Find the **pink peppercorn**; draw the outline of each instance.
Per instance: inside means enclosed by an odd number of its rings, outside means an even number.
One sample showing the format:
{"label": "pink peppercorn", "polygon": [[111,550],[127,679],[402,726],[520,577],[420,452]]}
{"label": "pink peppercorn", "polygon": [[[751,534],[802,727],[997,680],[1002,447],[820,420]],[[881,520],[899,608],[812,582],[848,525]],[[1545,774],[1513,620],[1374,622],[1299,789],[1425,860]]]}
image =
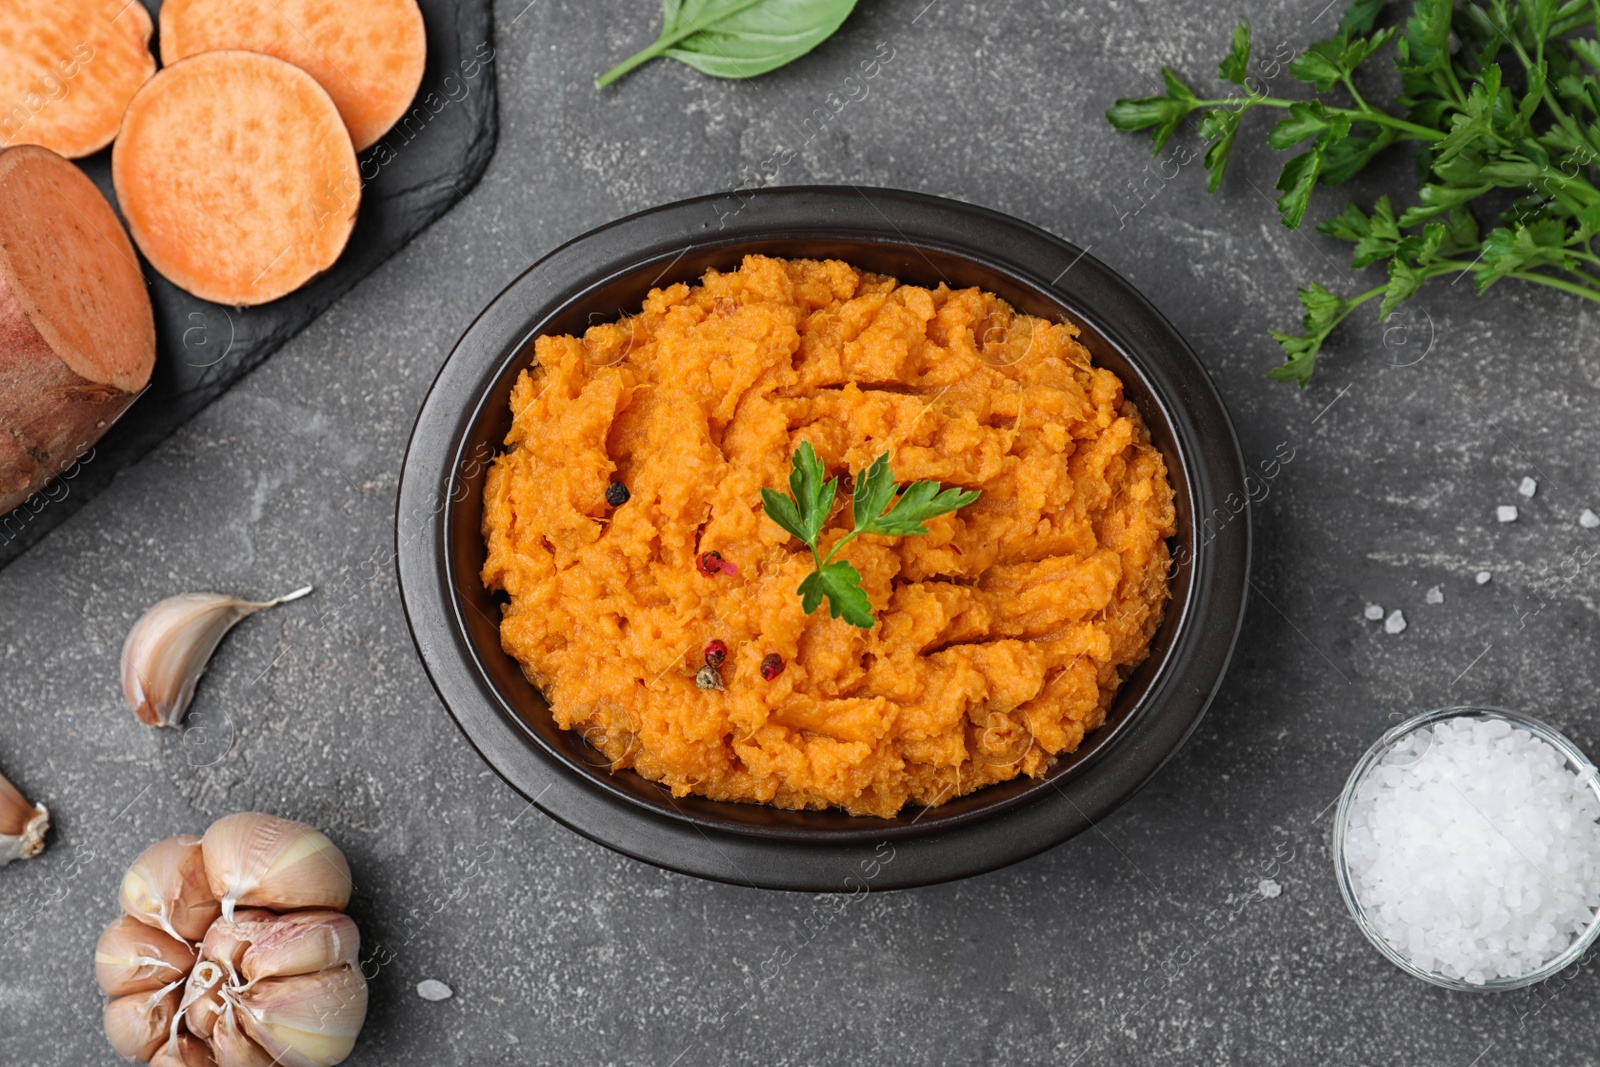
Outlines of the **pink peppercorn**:
{"label": "pink peppercorn", "polygon": [[724,562],[721,554],[714,550],[710,550],[700,554],[696,559],[696,565],[700,574],[709,577],[714,576],[722,572],[724,568]]}
{"label": "pink peppercorn", "polygon": [[719,668],[725,660],[728,652],[726,644],[720,640],[713,640],[704,647],[704,661],[709,667]]}
{"label": "pink peppercorn", "polygon": [[771,681],[780,675],[785,667],[784,659],[776,653],[770,653],[763,658],[759,668],[761,676],[764,680]]}

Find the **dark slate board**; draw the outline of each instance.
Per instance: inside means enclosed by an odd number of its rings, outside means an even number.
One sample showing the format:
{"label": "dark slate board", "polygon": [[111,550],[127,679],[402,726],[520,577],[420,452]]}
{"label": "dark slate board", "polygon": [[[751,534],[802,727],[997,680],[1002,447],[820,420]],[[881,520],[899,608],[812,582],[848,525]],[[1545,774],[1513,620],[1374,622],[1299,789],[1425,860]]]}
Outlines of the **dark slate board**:
{"label": "dark slate board", "polygon": [[[11,562],[105,487],[118,470],[134,462],[275,351],[358,282],[460,200],[480,178],[495,149],[498,130],[491,0],[419,0],[427,27],[428,64],[412,113],[359,158],[364,185],[358,219],[345,252],[331,270],[299,291],[267,305],[245,309],[228,308],[189,296],[162,278],[140,257],[155,309],[158,355],[151,386],[83,460],[68,469],[56,483],[0,519],[0,569]],[[109,149],[80,162],[112,202]],[[142,0],[155,15],[162,0]]]}

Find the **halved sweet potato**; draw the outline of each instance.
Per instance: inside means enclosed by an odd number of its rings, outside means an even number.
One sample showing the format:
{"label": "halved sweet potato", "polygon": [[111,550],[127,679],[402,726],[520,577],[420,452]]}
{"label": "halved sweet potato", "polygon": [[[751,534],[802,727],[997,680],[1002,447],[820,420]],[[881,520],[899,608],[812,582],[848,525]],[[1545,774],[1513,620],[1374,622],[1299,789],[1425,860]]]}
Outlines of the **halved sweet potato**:
{"label": "halved sweet potato", "polygon": [[167,66],[195,54],[218,49],[245,49],[273,55],[308,71],[332,95],[358,152],[375,143],[404,115],[419,88],[426,61],[426,40],[423,19],[416,0],[362,0],[358,3],[342,3],[331,0],[164,0],[159,17],[161,58]]}
{"label": "halved sweet potato", "polygon": [[88,449],[148,383],[155,361],[155,326],[149,297],[131,244],[111,206],[79,168],[46,148],[28,145],[0,151],[0,514],[14,508]]}
{"label": "halved sweet potato", "polygon": [[140,86],[156,72],[155,58],[148,48],[154,27],[146,9],[134,0],[7,0],[0,9],[0,147],[37,143],[71,159],[86,156],[108,145],[115,135],[128,102]]}
{"label": "halved sweet potato", "polygon": [[224,50],[203,53],[163,69],[140,90],[128,107],[112,156],[113,183],[134,240],[156,270],[184,290],[204,299],[235,306],[261,304],[289,293],[329,267],[342,252],[354,223],[362,187],[353,146],[332,100],[310,74],[282,60],[255,51]]}

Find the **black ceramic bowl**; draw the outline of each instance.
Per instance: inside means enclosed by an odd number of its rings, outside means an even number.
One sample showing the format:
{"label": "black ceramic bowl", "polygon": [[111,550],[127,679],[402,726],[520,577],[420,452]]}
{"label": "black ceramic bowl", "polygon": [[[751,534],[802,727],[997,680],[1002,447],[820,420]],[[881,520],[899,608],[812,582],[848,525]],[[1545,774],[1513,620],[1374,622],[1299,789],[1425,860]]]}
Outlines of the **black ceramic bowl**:
{"label": "black ceramic bowl", "polygon": [[[1236,638],[1245,600],[1251,537],[1243,466],[1230,420],[1208,376],[1181,337],[1149,302],[1111,270],[1059,238],[1014,219],[958,202],[894,190],[804,187],[687,200],[634,215],[572,240],[539,261],[501,293],[466,332],[444,364],[420,412],[406,456],[397,507],[398,570],[405,609],[423,663],[446,706],[482,757],[514,788],[555,819],[608,847],[664,867],[742,885],[816,891],[915,886],[971,875],[1026,858],[1091,826],[1142,786],[1193,730],[1221,681]],[[629,771],[611,774],[603,757],[577,734],[556,729],[545,701],[498,643],[500,605],[478,579],[485,552],[480,530],[483,478],[509,427],[508,393],[541,333],[575,333],[638,308],[651,287],[699,278],[708,268],[732,269],[751,252],[787,257],[835,258],[918,285],[980,286],[1031,314],[1076,322],[1095,361],[1119,374],[1166,459],[1177,497],[1172,596],[1146,662],[1129,676],[1102,726],[1040,779],[1019,778],[930,809],[909,809],[892,820],[681,798]]]}

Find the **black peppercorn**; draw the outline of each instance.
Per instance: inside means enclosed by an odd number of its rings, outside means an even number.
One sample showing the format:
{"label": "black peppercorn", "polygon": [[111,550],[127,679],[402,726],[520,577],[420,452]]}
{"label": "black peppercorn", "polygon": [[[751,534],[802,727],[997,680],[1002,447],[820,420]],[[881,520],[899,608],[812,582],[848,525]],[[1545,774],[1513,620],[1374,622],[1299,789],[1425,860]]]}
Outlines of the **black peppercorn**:
{"label": "black peppercorn", "polygon": [[613,507],[618,507],[628,502],[631,493],[622,481],[612,481],[608,486],[605,493],[605,497],[607,504]]}

